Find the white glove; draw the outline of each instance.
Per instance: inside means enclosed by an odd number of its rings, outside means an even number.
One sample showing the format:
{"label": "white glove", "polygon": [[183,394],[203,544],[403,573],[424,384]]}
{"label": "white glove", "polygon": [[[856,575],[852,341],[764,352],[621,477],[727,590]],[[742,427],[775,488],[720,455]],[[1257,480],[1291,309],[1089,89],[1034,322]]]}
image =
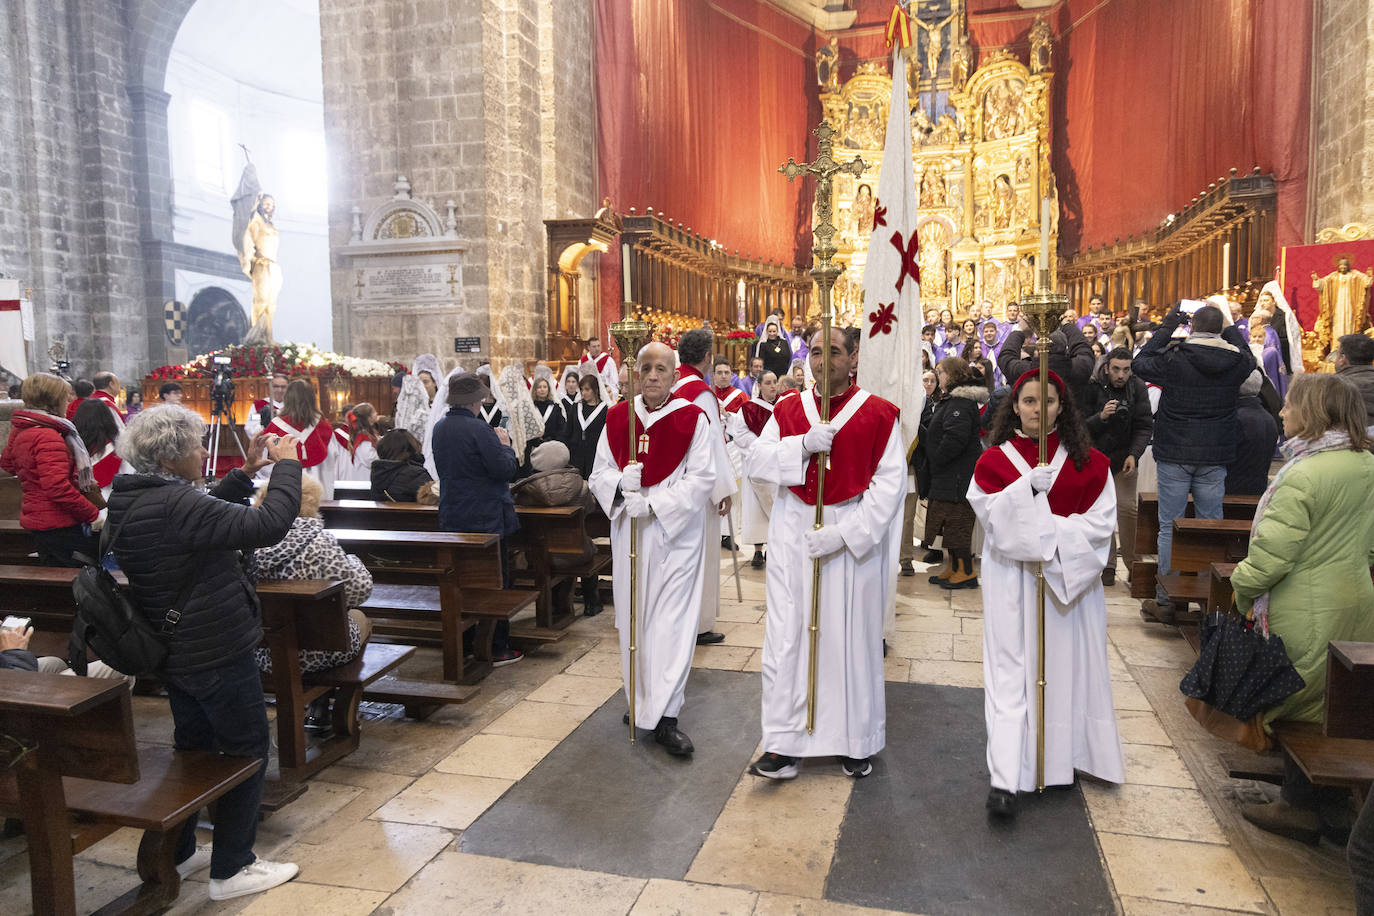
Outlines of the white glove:
{"label": "white glove", "polygon": [[1054,469],[1047,465],[1032,467],[1028,475],[1033,491],[1039,493],[1047,491],[1052,485],[1054,478]]}
{"label": "white glove", "polygon": [[830,451],[834,440],[836,431],[834,427],[828,424],[815,425],[803,435],[803,448],[809,453],[813,454]]}
{"label": "white glove", "polygon": [[826,526],[819,529],[813,529],[804,533],[808,557],[813,559],[825,557],[842,549],[845,545],[842,534],[838,526]]}
{"label": "white glove", "polygon": [[642,484],[642,464],[635,463],[627,465],[623,470],[620,485],[622,492],[626,494],[640,492]]}
{"label": "white glove", "polygon": [[626,513],[633,519],[646,518],[651,515],[651,509],[648,499],[638,492],[624,493],[624,505]]}

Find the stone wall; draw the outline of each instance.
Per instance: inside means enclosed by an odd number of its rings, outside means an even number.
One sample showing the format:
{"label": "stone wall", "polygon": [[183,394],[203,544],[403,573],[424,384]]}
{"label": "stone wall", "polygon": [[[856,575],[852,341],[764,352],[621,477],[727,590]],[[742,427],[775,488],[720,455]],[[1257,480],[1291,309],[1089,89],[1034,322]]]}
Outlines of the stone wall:
{"label": "stone wall", "polygon": [[1315,112],[1314,187],[1315,191],[1314,230],[1345,225],[1352,222],[1374,224],[1374,49],[1374,5],[1368,0],[1322,0],[1313,72],[1316,87]]}

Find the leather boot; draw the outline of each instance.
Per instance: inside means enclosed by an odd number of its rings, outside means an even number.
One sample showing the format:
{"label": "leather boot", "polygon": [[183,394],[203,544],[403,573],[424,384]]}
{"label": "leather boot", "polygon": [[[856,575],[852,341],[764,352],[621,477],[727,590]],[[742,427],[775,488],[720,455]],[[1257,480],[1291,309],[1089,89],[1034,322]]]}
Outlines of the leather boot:
{"label": "leather boot", "polygon": [[678,730],[676,717],[662,717],[654,730],[655,741],[665,748],[668,753],[677,756],[690,756],[694,751],[693,744],[686,734]]}
{"label": "leather boot", "polygon": [[942,586],[949,590],[977,588],[979,584],[973,569],[972,559],[970,553],[962,552],[954,559],[954,570]]}
{"label": "leather boot", "polygon": [[954,572],[955,566],[955,561],[951,553],[944,566],[939,573],[928,577],[928,583],[944,587],[949,576]]}

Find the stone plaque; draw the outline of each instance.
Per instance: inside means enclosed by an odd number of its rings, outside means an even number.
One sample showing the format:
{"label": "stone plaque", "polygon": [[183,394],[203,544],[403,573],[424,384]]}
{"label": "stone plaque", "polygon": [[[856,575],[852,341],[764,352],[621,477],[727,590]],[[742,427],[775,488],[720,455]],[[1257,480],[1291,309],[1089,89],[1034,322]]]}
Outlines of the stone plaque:
{"label": "stone plaque", "polygon": [[412,264],[390,266],[360,267],[355,269],[355,299],[361,302],[408,300],[446,301],[460,297],[461,275],[459,264]]}
{"label": "stone plaque", "polygon": [[480,337],[455,337],[454,353],[481,353]]}

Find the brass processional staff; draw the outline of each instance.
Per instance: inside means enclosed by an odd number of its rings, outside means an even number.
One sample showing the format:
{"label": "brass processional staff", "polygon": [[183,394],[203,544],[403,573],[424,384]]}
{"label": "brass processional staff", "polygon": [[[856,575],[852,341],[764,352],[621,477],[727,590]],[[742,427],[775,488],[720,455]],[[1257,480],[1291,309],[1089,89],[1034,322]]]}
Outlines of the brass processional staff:
{"label": "brass processional staff", "polygon": [[[1038,466],[1048,465],[1047,443],[1048,429],[1045,405],[1049,384],[1049,368],[1050,334],[1058,328],[1068,306],[1068,296],[1052,291],[1049,252],[1050,210],[1051,203],[1048,198],[1042,201],[1040,262],[1038,266],[1039,285],[1037,291],[1021,299],[1021,312],[1033,325],[1036,333],[1040,392],[1040,419],[1038,437]],[[1038,703],[1037,713],[1036,778],[1038,792],[1044,790],[1046,658],[1045,654],[1046,587],[1043,564],[1037,563],[1037,600],[1038,672],[1037,681]]]}
{"label": "brass processional staff", "polygon": [[[623,319],[611,324],[609,330],[620,350],[623,362],[627,369],[627,392],[628,464],[638,464],[638,448],[636,426],[635,383],[638,352],[650,341],[654,325],[636,316],[631,294],[630,245],[622,242],[624,291]],[[638,578],[637,547],[637,519],[631,517],[630,522],[630,541],[629,550],[630,600],[628,614],[628,710],[630,743],[635,743]]]}
{"label": "brass processional staff", "polygon": [[[859,157],[841,164],[832,157],[835,130],[824,119],[814,131],[818,139],[818,153],[814,162],[798,164],[792,157],[778,170],[792,182],[799,175],[814,175],[816,179],[815,218],[812,276],[817,285],[821,310],[823,348],[826,370],[816,376],[822,398],[820,417],[822,423],[829,423],[831,394],[828,369],[830,358],[832,319],[831,294],[833,286],[843,268],[832,260],[837,251],[833,243],[836,228],[832,219],[832,180],[837,173],[849,173],[858,179],[866,169],[866,163]],[[814,558],[813,565],[811,615],[809,628],[809,663],[806,725],[808,733],[814,733],[817,684],[817,663],[820,605],[821,558]],[[814,529],[820,529],[824,523],[824,481],[829,458],[827,453],[817,456],[817,484]]]}

